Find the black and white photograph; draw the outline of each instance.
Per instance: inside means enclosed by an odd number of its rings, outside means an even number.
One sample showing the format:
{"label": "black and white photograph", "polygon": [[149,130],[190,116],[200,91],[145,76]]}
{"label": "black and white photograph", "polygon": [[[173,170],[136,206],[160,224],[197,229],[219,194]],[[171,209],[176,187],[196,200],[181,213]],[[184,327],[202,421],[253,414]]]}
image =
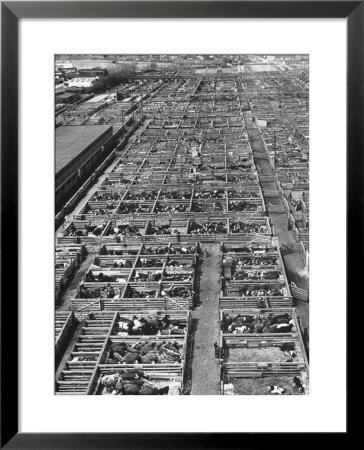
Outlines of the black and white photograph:
{"label": "black and white photograph", "polygon": [[56,54],[54,59],[55,169],[55,308],[54,323],[55,355],[55,395],[297,395],[309,395],[309,125],[309,54],[214,54]]}

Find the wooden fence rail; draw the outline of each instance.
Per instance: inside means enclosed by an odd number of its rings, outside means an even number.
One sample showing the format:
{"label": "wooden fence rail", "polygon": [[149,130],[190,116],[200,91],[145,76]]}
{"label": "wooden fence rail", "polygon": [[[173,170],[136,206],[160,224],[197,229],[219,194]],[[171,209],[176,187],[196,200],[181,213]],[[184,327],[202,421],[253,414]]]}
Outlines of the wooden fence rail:
{"label": "wooden fence rail", "polygon": [[294,299],[297,299],[308,303],[309,301],[309,292],[306,290],[299,288],[292,282],[290,287],[291,293]]}

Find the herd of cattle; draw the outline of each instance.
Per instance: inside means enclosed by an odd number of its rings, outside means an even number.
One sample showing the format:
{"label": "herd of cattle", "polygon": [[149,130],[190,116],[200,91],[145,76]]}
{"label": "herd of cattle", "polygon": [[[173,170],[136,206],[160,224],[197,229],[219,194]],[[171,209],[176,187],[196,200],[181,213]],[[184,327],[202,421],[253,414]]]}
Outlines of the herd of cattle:
{"label": "herd of cattle", "polygon": [[[83,323],[82,330],[59,380],[63,389],[93,393],[97,382],[101,389],[96,393],[116,395],[178,395],[183,393],[186,357],[192,354],[186,344],[193,334],[189,324],[189,310],[199,286],[196,272],[207,253],[201,250],[205,242],[221,242],[221,262],[228,267],[227,253],[232,261],[229,271],[214,274],[221,282],[221,296],[236,297],[241,304],[254,297],[257,305],[248,312],[224,313],[221,325],[222,334],[253,341],[263,335],[276,343],[286,359],[283,364],[294,364],[300,351],[297,342],[281,342],[282,337],[299,333],[294,316],[277,310],[268,311],[267,299],[284,297],[289,292],[277,245],[273,245],[270,223],[265,210],[263,197],[245,123],[241,114],[241,104],[247,104],[241,79],[212,80],[224,89],[210,94],[211,84],[209,80],[187,78],[160,84],[160,89],[145,102],[143,114],[136,112],[141,120],[147,119],[134,137],[118,150],[118,155],[101,183],[59,237],[66,242],[88,243],[95,257],[83,273],[75,295],[76,312]],[[238,369],[240,376],[253,378],[258,374],[270,375],[271,367],[256,369],[254,360],[251,367]],[[285,388],[267,381],[266,393],[283,394]],[[296,376],[294,383],[298,391],[306,388],[303,380]],[[235,241],[234,248],[227,252],[226,245]],[[184,320],[175,319],[178,314],[184,314]]]}
{"label": "herd of cattle", "polygon": [[160,386],[166,383],[164,383],[153,381],[150,378],[145,372],[135,369],[130,370],[121,370],[112,374],[102,376],[101,383],[104,388],[102,394],[123,395],[181,395],[180,386],[176,383],[170,383],[162,387]]}
{"label": "herd of cattle", "polygon": [[170,317],[167,313],[163,317],[160,312],[141,315],[134,315],[131,319],[124,317],[120,317],[115,328],[115,334],[119,336],[142,335],[183,335],[186,331],[186,323],[180,323],[174,324]]}
{"label": "herd of cattle", "polygon": [[270,313],[266,316],[260,315],[261,314],[253,315],[241,315],[243,314],[233,315],[225,314],[221,326],[223,332],[236,334],[243,333],[290,333],[296,331],[294,319],[289,313],[279,314]]}
{"label": "herd of cattle", "polygon": [[116,342],[111,345],[109,354],[105,364],[158,364],[181,363],[183,356],[183,343],[178,343],[177,341],[165,340],[152,341],[148,340],[141,340],[134,344],[130,344],[124,341]]}

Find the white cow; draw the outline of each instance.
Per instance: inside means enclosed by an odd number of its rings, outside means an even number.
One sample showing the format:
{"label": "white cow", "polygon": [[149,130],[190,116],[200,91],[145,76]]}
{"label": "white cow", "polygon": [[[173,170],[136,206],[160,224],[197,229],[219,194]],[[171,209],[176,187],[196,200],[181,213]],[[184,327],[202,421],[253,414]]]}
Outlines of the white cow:
{"label": "white cow", "polygon": [[118,324],[119,328],[123,330],[126,330],[127,332],[128,328],[128,323],[123,321],[119,321]]}
{"label": "white cow", "polygon": [[134,319],[133,322],[134,324],[132,328],[133,331],[136,331],[143,326],[143,323],[138,320],[139,319]]}
{"label": "white cow", "polygon": [[103,376],[101,380],[101,384],[108,387],[115,386],[117,381],[120,377],[120,374],[116,373],[115,374]]}
{"label": "white cow", "polygon": [[285,389],[279,386],[275,386],[271,385],[267,387],[267,391],[271,393],[271,394],[275,394],[282,395],[285,391]]}
{"label": "white cow", "polygon": [[236,327],[232,334],[244,333],[245,331],[245,329],[246,331],[248,327],[246,326],[242,326],[240,327]]}

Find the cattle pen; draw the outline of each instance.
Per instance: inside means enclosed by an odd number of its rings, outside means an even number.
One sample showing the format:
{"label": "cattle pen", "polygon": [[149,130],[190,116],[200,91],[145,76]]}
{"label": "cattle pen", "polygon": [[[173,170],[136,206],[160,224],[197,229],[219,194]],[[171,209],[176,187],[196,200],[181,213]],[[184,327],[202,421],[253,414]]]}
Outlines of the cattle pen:
{"label": "cattle pen", "polygon": [[[276,388],[289,395],[300,395],[309,393],[308,362],[306,350],[308,288],[297,275],[308,268],[309,227],[308,148],[308,88],[301,79],[308,71],[308,61],[289,57],[282,66],[292,67],[289,72],[248,55],[228,65],[216,54],[211,61],[194,57],[187,63],[179,56],[175,65],[123,74],[117,86],[107,88],[95,98],[87,92],[77,104],[66,105],[56,117],[57,128],[67,127],[67,134],[80,136],[79,152],[69,164],[78,168],[78,159],[89,153],[82,143],[90,141],[82,132],[97,136],[92,144],[103,156],[82,163],[88,170],[75,172],[69,181],[64,173],[61,180],[70,193],[57,211],[55,223],[55,342],[56,348],[55,395],[257,395],[277,393]],[[96,126],[108,133],[107,149],[96,133]],[[68,144],[56,141],[56,152],[62,153]],[[306,292],[304,310],[297,292]]]}
{"label": "cattle pen", "polygon": [[[141,318],[147,317],[157,320],[158,315],[162,318],[167,316],[166,312],[160,311],[146,314],[135,311],[127,313],[108,312],[96,313],[89,313],[82,321],[82,327],[65,364],[56,381],[56,394],[93,395],[99,395],[108,393],[101,384],[101,379],[103,374],[117,373],[122,369],[127,372],[137,370],[144,373],[149,378],[160,383],[164,386],[173,382],[174,386],[178,387],[180,393],[183,393],[186,342],[190,317],[188,311],[183,313],[168,313],[169,328],[167,333],[159,334],[151,328],[147,334],[140,334],[131,330],[125,331],[121,324],[128,324],[136,315]],[[114,350],[122,346],[130,351],[129,363],[119,364],[119,353]],[[156,356],[158,352],[164,354],[164,360],[157,362]],[[136,347],[140,351],[135,351]]]}
{"label": "cattle pen", "polygon": [[[305,392],[308,393],[308,364],[302,339],[301,332],[294,308],[256,309],[228,309],[220,310],[221,332],[220,342],[222,365],[222,377],[221,386],[223,395],[246,394],[263,395],[270,394],[265,387],[277,384],[285,389],[287,394],[299,394],[292,387],[291,381],[293,376],[298,376],[305,381],[306,388]],[[281,325],[281,329],[277,328]]]}

